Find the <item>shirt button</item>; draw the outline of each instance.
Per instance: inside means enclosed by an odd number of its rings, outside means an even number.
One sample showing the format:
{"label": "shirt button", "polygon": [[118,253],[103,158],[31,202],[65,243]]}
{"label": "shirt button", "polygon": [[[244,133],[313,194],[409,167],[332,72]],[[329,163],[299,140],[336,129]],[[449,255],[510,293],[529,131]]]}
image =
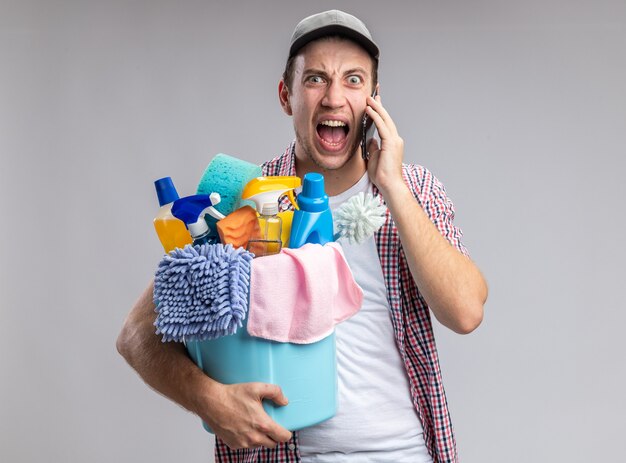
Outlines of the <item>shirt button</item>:
{"label": "shirt button", "polygon": [[291,443],[288,445],[288,449],[292,451],[295,450],[295,444]]}

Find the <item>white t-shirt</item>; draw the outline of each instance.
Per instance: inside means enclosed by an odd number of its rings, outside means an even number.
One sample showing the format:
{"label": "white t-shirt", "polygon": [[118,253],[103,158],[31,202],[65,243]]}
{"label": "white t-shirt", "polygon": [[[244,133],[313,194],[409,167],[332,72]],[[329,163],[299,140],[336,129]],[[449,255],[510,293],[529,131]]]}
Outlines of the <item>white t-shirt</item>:
{"label": "white t-shirt", "polygon": [[[352,317],[336,326],[338,382],[338,410],[334,417],[318,425],[298,431],[299,448],[303,463],[322,462],[392,462],[433,463],[423,441],[423,430],[410,396],[408,377],[395,342],[385,284],[374,237],[364,243],[351,245],[345,238],[339,241],[356,280],[363,290],[364,296],[362,308]],[[360,192],[372,193],[372,184],[366,172],[359,182],[342,194],[329,198],[331,210],[336,209],[346,200]]]}

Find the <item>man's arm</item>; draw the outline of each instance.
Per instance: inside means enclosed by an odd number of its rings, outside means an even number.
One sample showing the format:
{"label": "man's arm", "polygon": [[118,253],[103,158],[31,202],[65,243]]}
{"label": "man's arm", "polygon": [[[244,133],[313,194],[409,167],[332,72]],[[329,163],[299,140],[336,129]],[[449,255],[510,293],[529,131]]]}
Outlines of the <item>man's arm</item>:
{"label": "man's arm", "polygon": [[380,149],[376,140],[372,141],[368,166],[368,172],[372,181],[381,191],[397,227],[410,271],[421,293],[438,320],[453,331],[464,334],[472,331],[481,323],[483,315],[483,306],[487,297],[487,285],[481,273],[475,264],[451,245],[441,234],[417,201],[403,180],[402,173],[403,143],[391,118],[380,102],[380,95],[375,98],[368,97],[367,113],[375,121],[381,140]]}
{"label": "man's arm", "polygon": [[224,385],[210,378],[199,369],[188,356],[182,344],[173,342],[163,343],[155,333],[154,323],[156,316],[153,300],[153,283],[151,283],[133,307],[126,320],[117,340],[117,349],[148,385],[180,405],[200,416],[225,443],[232,448],[275,447],[277,442],[285,442],[291,438],[291,433],[277,424],[267,415],[262,407],[262,399],[268,398],[280,405],[287,405],[287,400],[278,386],[261,383],[247,383],[231,385]]}

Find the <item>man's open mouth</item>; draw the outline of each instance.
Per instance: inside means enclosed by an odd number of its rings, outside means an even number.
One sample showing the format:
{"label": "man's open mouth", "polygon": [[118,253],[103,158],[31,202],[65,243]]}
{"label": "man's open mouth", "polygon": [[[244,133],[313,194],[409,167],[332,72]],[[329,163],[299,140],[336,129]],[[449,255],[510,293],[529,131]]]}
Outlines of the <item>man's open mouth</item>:
{"label": "man's open mouth", "polygon": [[324,120],[317,125],[316,129],[318,135],[322,142],[330,148],[338,148],[344,145],[347,139],[347,136],[350,130],[348,124],[342,121],[336,120]]}

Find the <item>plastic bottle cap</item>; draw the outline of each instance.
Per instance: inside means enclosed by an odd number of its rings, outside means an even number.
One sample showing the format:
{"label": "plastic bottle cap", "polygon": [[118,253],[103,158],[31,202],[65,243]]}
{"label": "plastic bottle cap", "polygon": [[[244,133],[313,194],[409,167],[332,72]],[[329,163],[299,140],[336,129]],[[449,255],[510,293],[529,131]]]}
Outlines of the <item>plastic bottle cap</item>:
{"label": "plastic bottle cap", "polygon": [[311,172],[304,175],[303,182],[302,191],[297,198],[298,205],[301,210],[309,212],[321,212],[328,209],[328,197],[324,190],[324,176],[318,173]]}
{"label": "plastic bottle cap", "polygon": [[261,208],[260,214],[263,215],[274,215],[278,214],[278,205],[275,201],[274,203],[264,203]]}
{"label": "plastic bottle cap", "polygon": [[321,197],[325,194],[324,187],[324,178],[320,173],[313,172],[305,174],[303,184],[303,188],[302,192],[306,197],[310,197],[314,198]]}
{"label": "plastic bottle cap", "polygon": [[165,177],[154,181],[159,203],[159,206],[163,206],[167,204],[171,203],[179,199],[179,196],[171,178],[172,177]]}

